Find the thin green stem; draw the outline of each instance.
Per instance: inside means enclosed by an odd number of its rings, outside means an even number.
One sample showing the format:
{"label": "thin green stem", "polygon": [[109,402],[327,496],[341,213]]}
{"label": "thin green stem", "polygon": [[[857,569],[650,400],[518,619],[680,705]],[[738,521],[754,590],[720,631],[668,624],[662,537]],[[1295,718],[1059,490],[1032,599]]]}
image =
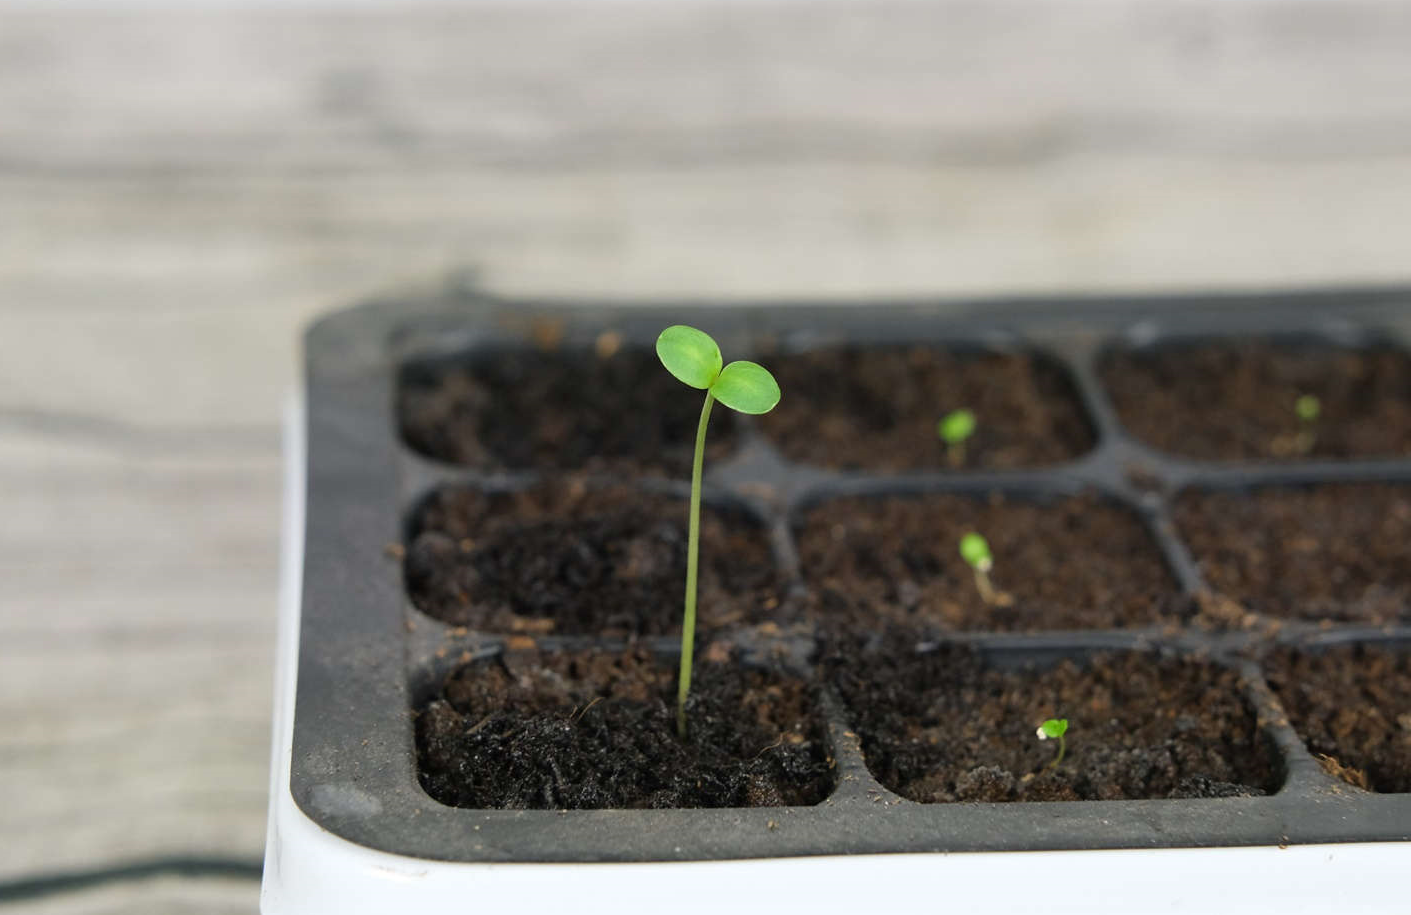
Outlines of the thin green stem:
{"label": "thin green stem", "polygon": [[692,668],[695,628],[698,564],[700,503],[705,440],[710,414],[714,401],[713,395],[708,389],[700,417],[695,444],[689,514],[687,567],[678,692],[677,727],[678,735],[684,739],[686,735],[686,722],[685,705],[689,693]]}
{"label": "thin green stem", "polygon": [[1066,749],[1066,744],[1065,735],[1060,734],[1058,737],[1059,745],[1058,753],[1054,759],[1050,764],[1048,768],[1057,770],[1056,769],[1063,759]]}

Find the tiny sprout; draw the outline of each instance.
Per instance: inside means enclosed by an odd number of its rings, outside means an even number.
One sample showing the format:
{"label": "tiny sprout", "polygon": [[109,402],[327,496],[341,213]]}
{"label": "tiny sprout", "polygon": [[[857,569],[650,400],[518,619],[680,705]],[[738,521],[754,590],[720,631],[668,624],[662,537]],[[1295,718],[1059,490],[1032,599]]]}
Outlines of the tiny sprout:
{"label": "tiny sprout", "polygon": [[1013,600],[1008,594],[998,591],[993,587],[988,574],[993,567],[993,560],[988,542],[981,534],[972,531],[965,534],[960,540],[959,551],[965,562],[972,567],[977,589],[985,603],[1000,606],[1009,606]]}
{"label": "tiny sprout", "polygon": [[1306,455],[1311,451],[1316,443],[1316,430],[1315,425],[1321,414],[1321,403],[1318,397],[1309,394],[1305,394],[1298,397],[1294,406],[1294,411],[1300,423],[1300,429],[1294,439],[1294,450],[1301,455]]}
{"label": "tiny sprout", "polygon": [[961,466],[965,460],[965,442],[975,432],[976,420],[974,413],[967,409],[959,409],[946,414],[937,424],[937,436],[946,443],[948,463],[955,468]]}
{"label": "tiny sprout", "polygon": [[968,532],[961,538],[959,550],[962,558],[978,572],[987,573],[994,566],[989,546],[985,538],[977,532]]}
{"label": "tiny sprout", "polygon": [[1046,768],[1056,769],[1063,759],[1066,749],[1065,735],[1068,728],[1068,719],[1047,719],[1038,728],[1036,733],[1039,740],[1056,739],[1060,742],[1057,754]]}
{"label": "tiny sprout", "polygon": [[684,739],[686,732],[685,704],[689,693],[692,668],[697,591],[701,484],[706,433],[713,403],[717,400],[729,408],[748,414],[764,414],[773,409],[782,397],[776,381],[766,369],[753,362],[736,361],[724,366],[718,345],[708,334],[689,326],[675,325],[665,329],[658,337],[656,351],[665,368],[675,377],[687,385],[706,392],[696,434],[688,524],[687,564],[678,692],[677,733]]}

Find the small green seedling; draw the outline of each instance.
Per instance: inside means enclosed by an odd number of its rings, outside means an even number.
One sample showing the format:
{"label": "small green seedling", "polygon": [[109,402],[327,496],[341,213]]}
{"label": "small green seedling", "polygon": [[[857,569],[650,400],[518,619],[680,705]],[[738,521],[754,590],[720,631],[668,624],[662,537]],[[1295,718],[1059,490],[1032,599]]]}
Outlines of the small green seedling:
{"label": "small green seedling", "polygon": [[985,603],[997,606],[1009,606],[1013,601],[1009,595],[994,588],[988,574],[994,565],[988,541],[980,534],[972,531],[965,534],[960,540],[959,551],[964,560],[973,570],[977,589]]}
{"label": "small green seedling", "polygon": [[976,417],[972,411],[965,409],[959,409],[946,414],[937,424],[937,436],[946,443],[948,463],[953,467],[964,465],[966,441],[974,432],[976,427]]}
{"label": "small green seedling", "polygon": [[1057,739],[1059,742],[1058,751],[1055,757],[1046,768],[1055,769],[1061,762],[1066,751],[1065,735],[1068,728],[1068,719],[1047,719],[1038,728],[1036,732],[1039,740]]}
{"label": "small green seedling", "polygon": [[1298,397],[1294,406],[1294,411],[1300,423],[1300,429],[1294,440],[1294,449],[1300,456],[1311,452],[1316,443],[1316,425],[1321,413],[1321,403],[1318,397],[1309,394],[1305,394]]}
{"label": "small green seedling", "polygon": [[959,548],[962,558],[978,572],[983,574],[987,573],[993,566],[992,555],[987,540],[980,534],[972,531],[965,534],[961,539]]}
{"label": "small green seedling", "polygon": [[736,361],[724,366],[718,345],[707,333],[689,326],[675,325],[665,329],[658,337],[656,351],[662,363],[673,376],[687,385],[706,392],[696,434],[689,513],[687,567],[678,690],[677,731],[683,739],[686,733],[685,704],[689,693],[693,655],[697,589],[701,484],[706,433],[712,406],[717,399],[727,407],[746,414],[764,414],[773,409],[782,396],[774,377],[760,365],[747,361]]}

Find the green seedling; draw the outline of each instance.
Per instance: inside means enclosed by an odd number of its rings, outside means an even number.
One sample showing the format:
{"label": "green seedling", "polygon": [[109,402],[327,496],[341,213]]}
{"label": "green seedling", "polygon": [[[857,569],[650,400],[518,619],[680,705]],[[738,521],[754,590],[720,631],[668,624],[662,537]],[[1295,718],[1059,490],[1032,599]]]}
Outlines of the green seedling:
{"label": "green seedling", "polygon": [[989,577],[989,573],[993,567],[993,560],[988,541],[977,532],[968,532],[960,539],[959,552],[964,560],[973,570],[977,589],[985,603],[996,606],[1009,606],[1013,599],[1007,594],[995,589]]}
{"label": "green seedling", "polygon": [[1038,728],[1036,733],[1039,740],[1057,739],[1059,743],[1056,757],[1048,764],[1047,769],[1056,769],[1061,762],[1066,751],[1065,735],[1068,728],[1068,719],[1047,719]]}
{"label": "green seedling", "polygon": [[1311,452],[1316,443],[1316,425],[1321,413],[1321,402],[1317,396],[1306,394],[1298,397],[1295,402],[1294,411],[1299,421],[1300,429],[1294,440],[1294,450],[1301,455],[1305,455]]}
{"label": "green seedling", "polygon": [[760,365],[747,361],[736,361],[724,366],[718,345],[707,333],[689,326],[675,325],[665,329],[658,337],[656,351],[665,368],[677,379],[689,386],[706,392],[696,435],[689,512],[687,567],[678,689],[677,730],[682,739],[686,734],[685,704],[689,693],[692,668],[697,592],[700,502],[705,439],[712,406],[716,400],[739,412],[758,415],[772,411],[782,396],[774,377]]}
{"label": "green seedling", "polygon": [[974,433],[976,426],[976,418],[972,410],[960,409],[949,413],[937,423],[937,435],[946,444],[948,463],[953,467],[958,467],[964,464],[966,451],[966,440]]}

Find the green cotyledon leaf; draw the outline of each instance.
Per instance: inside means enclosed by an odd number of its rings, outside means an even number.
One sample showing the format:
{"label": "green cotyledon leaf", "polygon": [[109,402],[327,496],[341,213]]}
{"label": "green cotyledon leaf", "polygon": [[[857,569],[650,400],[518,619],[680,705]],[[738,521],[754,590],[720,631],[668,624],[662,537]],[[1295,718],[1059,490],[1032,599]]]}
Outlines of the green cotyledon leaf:
{"label": "green cotyledon leaf", "polygon": [[973,411],[962,409],[951,412],[941,419],[937,426],[937,432],[941,439],[949,444],[956,444],[965,440],[976,430],[976,418]]}
{"label": "green cotyledon leaf", "polygon": [[670,373],[685,384],[702,390],[710,388],[718,379],[722,371],[722,358],[718,345],[708,334],[693,327],[682,325],[673,325],[662,331],[656,343],[656,350],[660,360]]}
{"label": "green cotyledon leaf", "polygon": [[733,362],[724,367],[710,389],[714,397],[727,407],[746,414],[764,414],[773,409],[781,399],[781,390],[770,372],[756,363],[742,360]]}
{"label": "green cotyledon leaf", "polygon": [[959,551],[965,562],[973,567],[988,567],[992,562],[992,557],[989,545],[985,538],[977,532],[967,532],[961,539],[959,545]]}

